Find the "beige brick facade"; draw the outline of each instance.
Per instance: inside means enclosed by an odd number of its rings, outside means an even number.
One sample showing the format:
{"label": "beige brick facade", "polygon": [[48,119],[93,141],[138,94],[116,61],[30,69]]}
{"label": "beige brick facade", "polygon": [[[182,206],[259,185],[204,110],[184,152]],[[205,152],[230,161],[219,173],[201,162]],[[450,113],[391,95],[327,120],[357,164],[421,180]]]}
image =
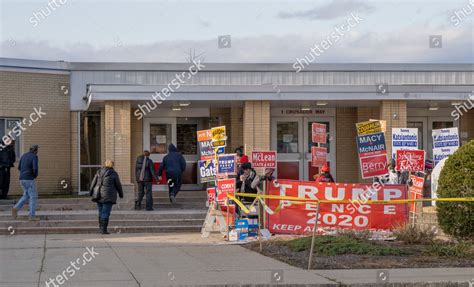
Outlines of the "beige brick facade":
{"label": "beige brick facade", "polygon": [[387,154],[390,156],[392,152],[392,128],[407,128],[407,101],[382,101],[380,108],[380,120],[386,120],[386,129],[385,137],[387,149]]}
{"label": "beige brick facade", "polygon": [[105,146],[105,155],[106,159],[110,159],[115,161],[115,169],[120,176],[122,183],[131,183],[132,181],[131,175],[132,171],[131,158],[131,106],[130,102],[124,101],[105,102],[105,142],[103,143]]}
{"label": "beige brick facade", "polygon": [[243,143],[246,155],[250,155],[253,150],[260,150],[265,151],[271,149],[270,140],[270,101],[247,101],[244,103],[243,116]]}
{"label": "beige brick facade", "polygon": [[353,183],[359,181],[358,176],[358,158],[356,146],[356,131],[355,124],[358,120],[358,113],[357,108],[336,108],[336,150],[337,180],[338,182]]}
{"label": "beige brick facade", "polygon": [[[73,177],[71,168],[73,148],[72,143],[73,137],[71,121],[72,116],[69,110],[70,97],[68,92],[69,88],[69,75],[65,73],[35,73],[0,71],[0,117],[8,117],[26,119],[25,128],[19,138],[21,146],[17,154],[21,155],[29,150],[29,146],[37,143],[40,147],[38,155],[39,159],[39,176],[37,181],[39,194],[69,193],[70,189],[63,189],[60,183],[63,179],[70,185],[70,181]],[[17,161],[12,171],[10,195],[17,195],[22,193],[18,180]],[[35,108],[47,114],[29,126],[30,114],[35,113]]]}

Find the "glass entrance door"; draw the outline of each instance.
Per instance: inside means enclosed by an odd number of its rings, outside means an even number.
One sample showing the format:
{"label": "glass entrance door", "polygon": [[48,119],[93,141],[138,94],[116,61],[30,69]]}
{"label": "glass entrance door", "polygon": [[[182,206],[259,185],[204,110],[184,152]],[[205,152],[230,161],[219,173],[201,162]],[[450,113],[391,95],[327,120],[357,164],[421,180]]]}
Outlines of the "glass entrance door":
{"label": "glass entrance door", "polygon": [[[182,190],[196,190],[202,188],[198,181],[197,167],[198,157],[197,130],[201,129],[202,124],[199,118],[194,119],[190,118],[148,118],[144,120],[144,149],[148,149],[151,154],[151,158],[155,164],[155,168],[158,170],[160,164],[168,152],[168,148],[169,144],[173,143],[183,155],[186,160],[187,165],[182,180],[183,183]],[[160,183],[153,186],[153,190],[160,191],[168,189],[165,177]]]}
{"label": "glass entrance door", "polygon": [[327,163],[331,169],[331,173],[336,181],[335,152],[335,127],[333,118],[304,118],[304,137],[305,141],[304,152],[305,153],[304,160],[304,180],[313,180],[313,176],[319,173],[319,168],[313,167],[311,161],[312,157],[311,152],[311,147],[318,145],[312,142],[312,124],[315,123],[325,124],[326,126],[327,140],[325,144],[321,144],[321,147],[327,147]]}
{"label": "glass entrance door", "polygon": [[311,134],[311,126],[313,122],[323,123],[327,125],[328,141],[324,146],[328,148],[328,161],[331,168],[331,172],[334,177],[336,173],[335,160],[335,128],[334,119],[330,117],[277,117],[272,119],[272,150],[276,150],[278,155],[277,172],[278,178],[300,180],[313,180],[313,175],[317,174],[319,170],[311,166],[311,147],[313,146]]}
{"label": "glass entrance door", "polygon": [[302,118],[274,118],[272,124],[272,150],[276,150],[278,158],[277,169],[278,178],[291,179],[298,180],[303,177],[304,172],[302,163],[303,145],[303,139]]}

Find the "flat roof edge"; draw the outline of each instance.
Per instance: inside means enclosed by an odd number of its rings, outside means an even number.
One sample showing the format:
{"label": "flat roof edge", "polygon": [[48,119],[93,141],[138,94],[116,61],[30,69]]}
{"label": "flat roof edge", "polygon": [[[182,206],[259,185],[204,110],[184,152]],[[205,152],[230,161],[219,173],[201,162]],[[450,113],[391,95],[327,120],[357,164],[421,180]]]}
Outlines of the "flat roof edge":
{"label": "flat roof edge", "polygon": [[[0,57],[0,67],[23,69],[35,69],[69,71],[176,71],[181,71],[188,70],[192,64],[190,63],[160,63],[138,62],[75,62],[9,58]],[[301,72],[326,71],[370,72],[377,71],[381,72],[386,71],[414,72],[419,71],[459,71],[470,72],[474,71],[474,63],[316,63],[305,66]],[[205,66],[202,71],[213,71],[258,72],[296,72],[295,64],[287,63],[211,63],[201,62]]]}

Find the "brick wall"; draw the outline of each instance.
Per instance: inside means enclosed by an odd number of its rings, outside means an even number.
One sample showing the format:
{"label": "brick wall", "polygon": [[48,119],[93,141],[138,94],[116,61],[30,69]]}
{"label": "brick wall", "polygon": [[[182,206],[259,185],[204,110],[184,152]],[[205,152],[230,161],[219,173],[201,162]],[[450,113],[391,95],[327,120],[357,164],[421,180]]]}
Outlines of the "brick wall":
{"label": "brick wall", "polygon": [[232,151],[236,149],[238,147],[243,146],[243,108],[237,107],[232,107],[231,110],[231,143],[230,141]]}
{"label": "brick wall", "polygon": [[358,175],[359,166],[358,163],[358,158],[356,146],[356,131],[355,124],[358,120],[357,108],[336,108],[336,154],[337,176],[337,182],[350,183],[359,182]]}
{"label": "brick wall", "polygon": [[[71,131],[72,125],[69,104],[70,96],[66,93],[69,83],[69,75],[64,74],[11,72],[4,71],[0,73],[0,117],[17,117],[29,120],[30,114],[40,108],[45,115],[30,126],[24,125],[25,129],[19,137],[21,145],[19,154],[27,152],[32,144],[40,145],[39,154],[39,165],[38,190],[39,194],[64,193],[70,191],[62,188],[60,183],[62,179],[72,179],[71,168],[72,135]],[[12,178],[10,195],[18,195],[22,193],[18,180],[18,173],[16,167],[12,171]],[[66,86],[61,90],[62,85]]]}
{"label": "brick wall", "polygon": [[246,101],[244,105],[243,114],[243,143],[246,155],[250,155],[253,150],[270,150],[271,147],[270,142],[270,101]]}
{"label": "brick wall", "polygon": [[210,110],[210,114],[211,118],[218,118],[217,121],[211,121],[211,127],[222,126],[226,126],[227,144],[226,149],[226,153],[231,153],[235,150],[233,150],[231,145],[232,141],[231,118],[231,108],[221,108],[211,107]]}
{"label": "brick wall", "polygon": [[380,108],[380,120],[385,120],[387,125],[386,127],[385,140],[386,140],[387,154],[390,158],[392,151],[392,128],[407,128],[407,105],[406,101],[382,101]]}
{"label": "brick wall", "polygon": [[105,151],[106,159],[110,159],[115,161],[115,169],[118,173],[123,184],[124,183],[131,183],[131,174],[132,170],[131,161],[131,104],[127,101],[112,101],[105,103]]}

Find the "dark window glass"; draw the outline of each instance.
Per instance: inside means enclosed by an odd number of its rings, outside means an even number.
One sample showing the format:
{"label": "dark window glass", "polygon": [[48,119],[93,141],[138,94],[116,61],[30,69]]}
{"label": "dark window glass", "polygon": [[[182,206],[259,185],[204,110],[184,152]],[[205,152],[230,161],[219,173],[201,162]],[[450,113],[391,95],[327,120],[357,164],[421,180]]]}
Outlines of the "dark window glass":
{"label": "dark window glass", "polygon": [[197,154],[197,124],[177,124],[177,147],[183,154],[188,155],[192,155]]}
{"label": "dark window glass", "polygon": [[101,133],[100,112],[85,112],[81,113],[80,134],[80,148],[81,156],[80,154],[81,165],[101,165]]}

